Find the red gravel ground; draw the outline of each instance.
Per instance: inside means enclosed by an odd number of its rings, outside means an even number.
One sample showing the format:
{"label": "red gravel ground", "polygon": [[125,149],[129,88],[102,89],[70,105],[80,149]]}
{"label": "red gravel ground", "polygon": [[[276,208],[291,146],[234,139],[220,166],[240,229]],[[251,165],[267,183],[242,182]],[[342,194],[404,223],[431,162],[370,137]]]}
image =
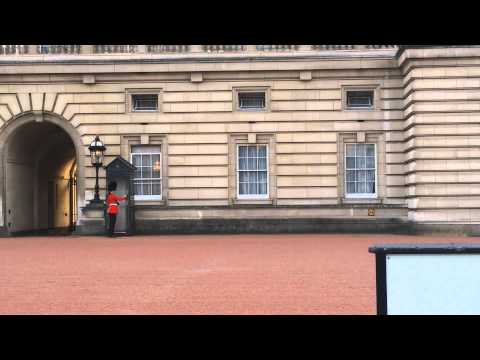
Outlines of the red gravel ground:
{"label": "red gravel ground", "polygon": [[99,237],[37,237],[0,239],[0,314],[376,314],[374,254],[368,253],[368,247],[375,244],[390,243],[479,242],[480,238],[446,236],[426,237],[383,235],[352,235],[287,234],[283,235],[203,235],[181,236],[139,236],[111,239]]}

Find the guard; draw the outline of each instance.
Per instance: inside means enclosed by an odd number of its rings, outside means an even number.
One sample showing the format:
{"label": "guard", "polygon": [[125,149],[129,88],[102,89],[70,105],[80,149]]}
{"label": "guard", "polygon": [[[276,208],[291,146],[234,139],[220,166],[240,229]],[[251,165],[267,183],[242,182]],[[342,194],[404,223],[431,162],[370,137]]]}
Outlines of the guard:
{"label": "guard", "polygon": [[119,202],[127,199],[127,196],[125,195],[120,196],[113,193],[117,188],[117,184],[114,180],[108,184],[108,191],[109,191],[106,202],[107,206],[107,212],[109,216],[109,236],[114,238],[115,234],[115,226],[117,215],[119,211]]}

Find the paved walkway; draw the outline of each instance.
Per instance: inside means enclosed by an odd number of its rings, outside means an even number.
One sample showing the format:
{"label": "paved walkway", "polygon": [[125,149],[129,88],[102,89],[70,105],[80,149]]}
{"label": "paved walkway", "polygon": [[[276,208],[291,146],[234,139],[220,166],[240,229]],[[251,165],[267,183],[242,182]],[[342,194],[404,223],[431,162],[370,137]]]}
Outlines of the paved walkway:
{"label": "paved walkway", "polygon": [[436,237],[423,237],[380,235],[331,235],[304,234],[300,235],[204,235],[182,236],[140,236],[112,239],[97,237],[58,237],[0,238],[0,314],[375,314],[375,278],[374,255],[368,253],[368,246],[379,243],[434,242],[479,242],[480,238],[444,236]]}

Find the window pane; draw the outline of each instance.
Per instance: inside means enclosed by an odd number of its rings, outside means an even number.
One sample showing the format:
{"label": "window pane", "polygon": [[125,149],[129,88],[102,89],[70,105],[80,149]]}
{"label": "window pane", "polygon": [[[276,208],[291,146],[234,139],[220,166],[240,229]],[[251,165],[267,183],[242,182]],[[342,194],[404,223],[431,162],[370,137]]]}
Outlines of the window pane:
{"label": "window pane", "polygon": [[346,147],[346,156],[353,157],[355,156],[355,145],[353,144],[347,144]]}
{"label": "window pane", "polygon": [[144,195],[152,195],[152,186],[150,182],[144,182],[143,185],[143,189]]}
{"label": "window pane", "polygon": [[144,94],[140,95],[132,95],[132,101],[134,110],[157,110],[158,106],[158,95],[156,94]]}
{"label": "window pane", "polygon": [[139,196],[140,195],[148,195],[145,193],[145,189],[143,185],[145,183],[142,181],[140,181],[140,188],[141,188]]}
{"label": "window pane", "polygon": [[265,158],[259,158],[258,165],[258,169],[261,170],[267,170],[267,159]]}
{"label": "window pane", "polygon": [[348,175],[346,177],[347,181],[356,181],[356,171],[352,170],[347,170],[346,174]]}
{"label": "window pane", "polygon": [[266,195],[267,193],[267,184],[265,183],[261,183],[260,185],[260,189],[259,193],[262,195]]}
{"label": "window pane", "polygon": [[358,175],[357,181],[362,181],[362,182],[366,181],[366,171],[357,171],[357,177]]}
{"label": "window pane", "polygon": [[152,183],[152,195],[161,195],[161,187],[160,182],[156,181]]}
{"label": "window pane", "polygon": [[347,182],[347,193],[351,194],[355,193],[355,183],[353,182]]}
{"label": "window pane", "polygon": [[366,185],[366,193],[373,194],[375,193],[375,183],[373,182],[367,182]]}
{"label": "window pane", "polygon": [[374,181],[375,179],[375,172],[374,170],[370,170],[366,172],[367,174],[366,180],[369,181]]}
{"label": "window pane", "polygon": [[261,109],[265,108],[265,93],[263,92],[245,92],[243,93],[239,92],[238,94],[239,106],[242,109]]}
{"label": "window pane", "polygon": [[362,169],[365,168],[366,160],[365,162],[365,157],[357,157],[356,160],[356,166],[358,169]]}
{"label": "window pane", "polygon": [[247,194],[248,184],[246,183],[240,183],[239,186],[239,194],[241,195],[245,195]]}
{"label": "window pane", "polygon": [[371,168],[369,169],[375,168],[375,158],[373,157],[366,157],[366,168]]}
{"label": "window pane", "polygon": [[261,171],[263,172],[258,172],[258,181],[262,183],[266,183],[267,181],[267,172],[265,172]]}
{"label": "window pane", "polygon": [[143,195],[142,191],[142,187],[140,182],[135,182],[134,185],[134,194],[137,195]]}
{"label": "window pane", "polygon": [[355,167],[355,158],[353,157],[347,157],[346,160],[346,165],[347,169],[354,169]]}
{"label": "window pane", "polygon": [[356,149],[356,156],[359,157],[359,156],[362,157],[366,155],[366,149],[364,144],[357,144]]}
{"label": "window pane", "polygon": [[161,146],[155,146],[150,145],[146,146],[133,146],[132,149],[132,154],[136,154],[149,153],[147,154],[154,153],[160,153],[161,151]]}
{"label": "window pane", "polygon": [[[375,154],[375,144],[346,144],[346,155],[345,159],[346,165],[345,179],[346,183],[346,194],[375,194],[375,175],[376,171]],[[354,155],[352,156],[346,156],[348,155]]]}
{"label": "window pane", "polygon": [[248,181],[248,172],[247,172],[241,171],[243,172],[239,172],[239,182],[242,183],[247,183]]}
{"label": "window pane", "polygon": [[135,166],[139,166],[141,162],[141,157],[140,155],[132,154],[132,164]]}
{"label": "window pane", "polygon": [[373,98],[374,92],[372,91],[347,91],[347,106],[352,107],[372,107],[373,105]]}
{"label": "window pane", "polygon": [[241,158],[243,157],[247,157],[247,147],[243,146],[240,146],[239,149],[239,157]]}
{"label": "window pane", "polygon": [[239,170],[247,170],[247,159],[245,158],[239,158]]}
{"label": "window pane", "polygon": [[155,154],[153,155],[152,156],[152,177],[155,178],[160,178],[161,169],[160,156],[160,155]]}
{"label": "window pane", "polygon": [[367,156],[374,156],[375,154],[375,145],[373,144],[370,144],[366,145],[366,152]]}
{"label": "window pane", "polygon": [[150,167],[142,167],[142,178],[152,178],[152,168]]}
{"label": "window pane", "polygon": [[238,172],[238,179],[239,195],[252,195],[267,194],[267,180],[268,175],[267,164],[267,157],[266,159],[267,151],[266,146],[260,145],[251,145],[239,147]]}
{"label": "window pane", "polygon": [[266,146],[260,146],[258,150],[258,156],[261,157],[265,158],[266,156]]}
{"label": "window pane", "polygon": [[153,167],[155,168],[152,168],[152,178],[158,178],[162,177],[160,175],[160,171],[154,170],[157,168]]}
{"label": "window pane", "polygon": [[363,182],[359,182],[361,183],[356,183],[356,193],[360,193],[362,194],[366,192],[366,184]]}
{"label": "window pane", "polygon": [[142,155],[142,166],[151,166],[151,159],[150,155]]}

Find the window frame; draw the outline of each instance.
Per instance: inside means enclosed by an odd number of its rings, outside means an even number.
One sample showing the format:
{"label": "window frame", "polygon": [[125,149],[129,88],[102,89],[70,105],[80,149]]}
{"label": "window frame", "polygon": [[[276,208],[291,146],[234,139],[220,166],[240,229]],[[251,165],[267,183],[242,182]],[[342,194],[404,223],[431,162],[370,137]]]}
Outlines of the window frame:
{"label": "window frame", "polygon": [[[346,107],[351,110],[352,109],[368,110],[376,108],[375,107],[375,90],[373,89],[369,90],[349,89],[350,90],[346,90],[346,100],[345,98],[346,103]],[[349,93],[355,93],[353,92],[362,93],[367,93],[365,92],[371,93],[372,96],[371,100],[371,105],[366,106],[360,105],[355,106],[349,105]]]}
{"label": "window frame", "polygon": [[[126,112],[131,113],[158,113],[162,111],[162,89],[126,89]],[[132,97],[136,95],[157,95],[157,110],[136,110],[134,107],[134,101]]]}
{"label": "window frame", "polygon": [[[360,112],[365,111],[369,112],[373,111],[380,110],[380,84],[373,84],[371,85],[360,86],[344,85],[342,87],[342,109],[346,111],[358,111]],[[373,92],[373,105],[368,107],[356,107],[348,106],[348,92],[364,92],[369,91]]]}
{"label": "window frame", "polygon": [[[241,112],[270,112],[270,87],[238,87],[233,89],[234,95],[234,111]],[[239,93],[264,93],[265,99],[265,106],[262,108],[240,108]]]}
{"label": "window frame", "polygon": [[[134,112],[158,112],[159,110],[159,98],[158,93],[132,93],[131,95],[130,93],[131,99],[131,111]],[[135,101],[134,97],[137,96],[151,96],[156,97],[156,108],[154,109],[139,109],[135,108]]]}
{"label": "window frame", "polygon": [[[344,166],[343,172],[344,170],[344,193],[345,199],[377,199],[379,191],[378,180],[378,165],[377,144],[370,142],[360,143],[356,142],[354,143],[350,143],[344,142],[344,154],[343,158]],[[347,145],[355,145],[353,146],[362,145],[374,145],[375,181],[375,193],[354,193],[352,194],[348,193],[347,180]]]}
{"label": "window frame", "polygon": [[[264,111],[266,108],[266,95],[265,91],[238,91],[237,93],[238,107],[240,111]],[[262,107],[242,107],[241,105],[242,101],[241,100],[241,96],[245,96],[248,94],[263,94],[263,100],[264,106]]]}
{"label": "window frame", "polygon": [[[270,172],[269,165],[270,167],[269,158],[269,144],[263,143],[258,143],[254,144],[248,143],[237,143],[236,146],[236,194],[238,200],[266,200],[270,198]],[[266,177],[267,181],[266,183],[267,187],[267,191],[265,195],[261,194],[253,195],[247,194],[249,195],[240,195],[240,186],[239,182],[240,178],[239,173],[240,173],[239,164],[239,148],[242,146],[255,146],[257,147],[262,146],[266,147]]]}
{"label": "window frame", "polygon": [[[133,145],[130,150],[130,161],[133,165],[133,156],[138,154],[145,155],[159,155],[161,163],[160,166],[160,176],[158,179],[160,182],[160,195],[140,195],[134,194],[134,201],[156,201],[163,200],[164,187],[163,186],[163,172],[162,145]],[[160,147],[160,153],[154,152],[149,152],[135,153],[133,150],[140,147],[145,147],[143,148],[152,147]],[[141,181],[145,179],[141,179],[133,177],[132,181],[134,186],[136,179]],[[149,178],[148,181],[158,180],[156,178]],[[135,185],[134,188],[135,191]]]}

